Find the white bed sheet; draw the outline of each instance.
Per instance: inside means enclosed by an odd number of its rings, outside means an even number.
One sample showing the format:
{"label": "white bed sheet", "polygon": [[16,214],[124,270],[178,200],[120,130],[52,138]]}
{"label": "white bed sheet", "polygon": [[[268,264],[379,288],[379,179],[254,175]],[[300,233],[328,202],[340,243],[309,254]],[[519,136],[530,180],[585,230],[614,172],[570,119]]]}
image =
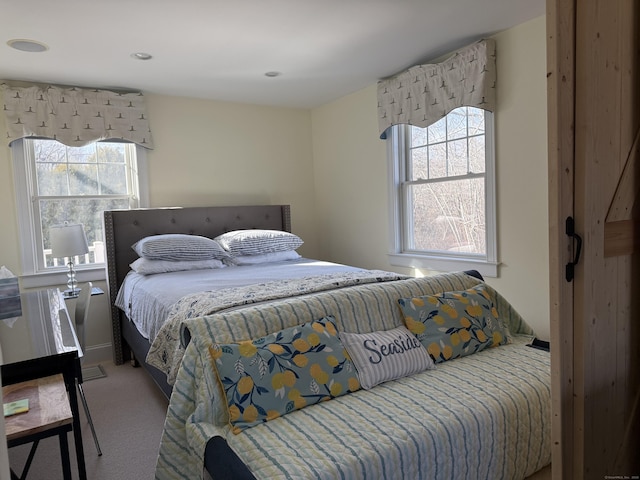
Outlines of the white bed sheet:
{"label": "white bed sheet", "polygon": [[219,269],[184,271],[144,276],[131,271],[126,277],[118,293],[115,304],[126,313],[127,317],[135,324],[140,333],[152,342],[171,311],[174,304],[187,295],[199,292],[212,291],[280,280],[302,278],[319,275],[325,275],[346,272],[363,271],[359,268],[330,262],[304,258],[294,260],[256,265],[234,266]]}

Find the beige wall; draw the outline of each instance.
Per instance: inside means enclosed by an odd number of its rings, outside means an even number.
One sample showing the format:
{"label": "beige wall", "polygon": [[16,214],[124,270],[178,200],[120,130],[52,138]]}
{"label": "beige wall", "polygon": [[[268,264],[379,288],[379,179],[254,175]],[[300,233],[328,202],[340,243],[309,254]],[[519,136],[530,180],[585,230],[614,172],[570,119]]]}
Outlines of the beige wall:
{"label": "beige wall", "polygon": [[[312,111],[254,106],[147,94],[148,107],[156,148],[148,154],[151,206],[280,203],[291,203],[293,230],[305,240],[301,254],[365,267],[402,271],[388,265],[388,196],[386,146],[377,136],[376,86],[371,86]],[[495,36],[498,46],[498,110],[496,114],[498,191],[499,258],[503,262],[500,277],[488,281],[506,296],[544,338],[548,335],[548,278],[545,53],[545,23],[542,17]],[[10,150],[2,144],[0,151],[0,262],[16,273],[21,273]],[[92,319],[87,329],[87,344],[108,351],[110,328],[107,296],[93,297]],[[68,305],[73,312],[73,300]]]}
{"label": "beige wall", "polygon": [[292,229],[306,241],[299,251],[308,256],[317,255],[315,210],[313,194],[313,179],[311,143],[310,112],[306,110],[263,107],[167,96],[147,95],[148,109],[155,146],[148,154],[151,206],[251,205],[256,204],[291,204]]}
{"label": "beige wall", "polygon": [[[541,337],[548,339],[549,329],[546,101],[546,64],[545,17],[538,18],[496,35],[498,74],[497,109],[495,113],[499,259],[501,263],[499,278],[492,278],[487,281],[500,291],[530,323]],[[316,206],[322,227],[318,233],[322,256],[336,261],[371,268],[380,268],[403,272],[401,268],[391,266],[387,261],[389,216],[388,212],[387,157],[385,142],[378,139],[376,113],[376,85],[364,89],[312,111],[312,129]]]}

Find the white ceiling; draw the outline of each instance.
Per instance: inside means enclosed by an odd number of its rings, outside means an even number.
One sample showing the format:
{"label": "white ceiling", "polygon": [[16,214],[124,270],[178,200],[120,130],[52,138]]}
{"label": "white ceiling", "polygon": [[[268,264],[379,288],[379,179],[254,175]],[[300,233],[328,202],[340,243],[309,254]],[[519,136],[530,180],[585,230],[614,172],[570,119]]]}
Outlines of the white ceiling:
{"label": "white ceiling", "polygon": [[[373,84],[378,80],[416,64],[423,63],[484,37],[544,14],[546,0],[226,0],[2,0],[0,20],[0,78],[90,87],[139,89],[145,92],[257,104],[307,108],[316,107]],[[5,42],[15,38],[35,40],[46,44],[50,50],[40,53],[20,52],[9,47]],[[152,54],[154,59],[142,61],[131,58],[133,51]],[[270,71],[282,72],[272,79],[263,75]]]}

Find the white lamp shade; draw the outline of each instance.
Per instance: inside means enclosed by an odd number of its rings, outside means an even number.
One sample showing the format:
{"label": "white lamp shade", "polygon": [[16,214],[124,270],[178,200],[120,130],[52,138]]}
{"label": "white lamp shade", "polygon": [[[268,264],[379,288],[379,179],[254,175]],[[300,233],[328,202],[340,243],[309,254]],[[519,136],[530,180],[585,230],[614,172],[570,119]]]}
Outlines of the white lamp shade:
{"label": "white lamp shade", "polygon": [[52,252],[52,256],[57,257],[70,257],[78,255],[83,255],[89,252],[88,244],[85,233],[84,228],[82,224],[64,224],[50,227],[50,239]]}

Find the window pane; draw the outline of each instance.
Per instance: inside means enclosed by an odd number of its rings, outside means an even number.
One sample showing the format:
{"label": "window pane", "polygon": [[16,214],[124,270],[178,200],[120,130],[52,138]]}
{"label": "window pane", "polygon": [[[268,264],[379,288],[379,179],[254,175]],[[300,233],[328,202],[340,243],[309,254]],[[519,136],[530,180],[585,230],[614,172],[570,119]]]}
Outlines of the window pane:
{"label": "window pane", "polygon": [[127,193],[126,165],[122,164],[100,164],[98,168],[100,188],[100,194],[105,195],[126,195]]}
{"label": "window pane", "polygon": [[88,263],[84,257],[80,259],[79,264],[90,263],[103,262],[104,260],[102,213],[105,210],[130,208],[128,199],[82,199],[74,198],[66,200],[41,200],[39,203],[42,222],[42,235],[46,266],[49,267],[61,265],[60,259],[52,259],[50,252],[50,226],[62,224],[66,221],[70,223],[83,223],[90,250]]}
{"label": "window pane", "polygon": [[81,147],[68,147],[67,151],[68,161],[71,163],[88,163],[90,162],[94,163],[97,161],[96,148],[95,144],[85,146]]}
{"label": "window pane", "polygon": [[447,177],[447,158],[446,143],[440,143],[429,147],[429,179],[444,177]]}
{"label": "window pane", "polygon": [[34,142],[34,157],[36,162],[66,162],[66,146],[54,140],[39,140]]}
{"label": "window pane", "polygon": [[469,138],[469,160],[470,168],[471,172],[476,173],[485,173],[485,136],[483,135]]}
{"label": "window pane", "polygon": [[428,136],[430,144],[446,140],[446,133],[447,121],[445,117],[433,124],[428,127]]}
{"label": "window pane", "polygon": [[97,174],[97,165],[85,164],[69,164],[69,185],[70,195],[95,195],[99,193],[98,189]]}
{"label": "window pane", "polygon": [[485,203],[484,178],[477,178],[431,184],[410,186],[411,211],[413,230],[410,242],[413,250],[424,250],[452,252],[463,252],[477,254],[485,254]]}
{"label": "window pane", "polygon": [[447,139],[450,140],[466,137],[467,133],[466,112],[466,107],[462,107],[456,109],[452,111],[445,117],[447,121]]}
{"label": "window pane", "polygon": [[413,126],[411,126],[411,145],[415,147],[418,146],[423,146],[427,144],[427,129]]}
{"label": "window pane", "polygon": [[425,146],[420,148],[416,148],[411,150],[411,159],[409,167],[409,178],[413,180],[422,179],[427,179],[429,174],[428,169],[428,156],[427,158],[428,150]]}
{"label": "window pane", "polygon": [[98,161],[104,163],[119,163],[124,164],[126,161],[126,157],[125,152],[126,144],[106,143],[97,143],[97,151]]}
{"label": "window pane", "polygon": [[47,196],[55,196],[68,195],[67,170],[66,164],[46,163],[36,163],[37,189],[38,195]]}
{"label": "window pane", "polygon": [[463,139],[450,142],[448,142],[448,176],[460,175],[464,175],[468,173],[467,139]]}
{"label": "window pane", "polygon": [[485,125],[484,121],[485,115],[484,110],[472,107],[468,107],[468,121],[469,135],[476,135],[485,133]]}

